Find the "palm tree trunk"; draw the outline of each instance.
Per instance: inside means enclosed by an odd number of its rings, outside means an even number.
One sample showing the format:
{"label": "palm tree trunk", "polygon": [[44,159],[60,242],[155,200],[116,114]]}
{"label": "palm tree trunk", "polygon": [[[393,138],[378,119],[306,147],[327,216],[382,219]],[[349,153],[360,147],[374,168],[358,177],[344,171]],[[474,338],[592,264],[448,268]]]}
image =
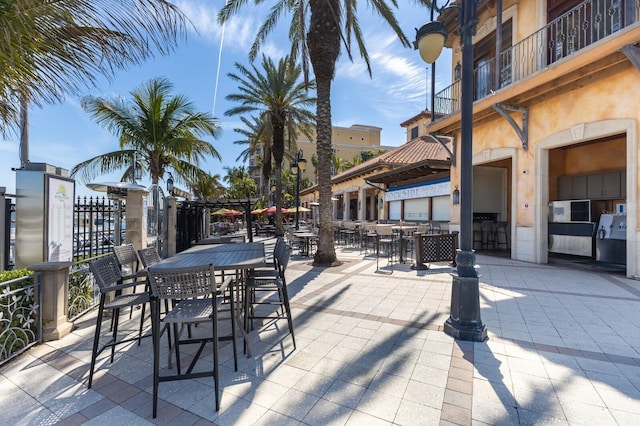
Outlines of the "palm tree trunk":
{"label": "palm tree trunk", "polygon": [[314,266],[336,265],[337,261],[334,243],[333,228],[333,218],[331,178],[331,142],[332,128],[330,96],[331,92],[331,84],[335,71],[335,64],[340,51],[340,31],[338,27],[339,17],[334,16],[341,10],[338,0],[311,0],[310,4],[311,12],[310,28],[307,37],[309,48],[309,56],[313,67],[316,80],[317,102],[317,109],[316,113],[317,125],[318,186],[319,192],[319,223],[318,248],[314,257]]}
{"label": "palm tree trunk", "polygon": [[273,147],[274,169],[276,187],[275,202],[276,210],[274,214],[274,219],[276,228],[275,232],[276,236],[284,236],[283,220],[282,215],[282,163],[284,155],[284,128],[283,124],[273,123]]}
{"label": "palm tree trunk", "polygon": [[28,115],[29,103],[26,96],[22,95],[20,99],[20,168],[24,170],[29,162],[29,132]]}

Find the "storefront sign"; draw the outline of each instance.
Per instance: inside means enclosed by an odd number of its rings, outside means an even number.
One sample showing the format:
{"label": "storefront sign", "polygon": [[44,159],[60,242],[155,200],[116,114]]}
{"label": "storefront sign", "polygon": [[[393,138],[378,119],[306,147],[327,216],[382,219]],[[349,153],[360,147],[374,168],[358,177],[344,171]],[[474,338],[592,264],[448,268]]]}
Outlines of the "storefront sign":
{"label": "storefront sign", "polygon": [[394,201],[410,199],[432,197],[446,195],[450,195],[450,180],[439,181],[428,184],[416,186],[397,188],[392,189],[394,190],[388,190],[385,194],[385,201]]}

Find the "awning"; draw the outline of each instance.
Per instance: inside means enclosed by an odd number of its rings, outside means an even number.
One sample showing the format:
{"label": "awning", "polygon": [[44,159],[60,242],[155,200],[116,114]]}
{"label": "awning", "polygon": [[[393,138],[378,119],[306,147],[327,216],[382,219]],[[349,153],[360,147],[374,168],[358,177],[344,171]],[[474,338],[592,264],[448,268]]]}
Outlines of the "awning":
{"label": "awning", "polygon": [[406,181],[429,177],[431,175],[441,173],[448,173],[450,170],[450,161],[428,159],[420,162],[399,167],[393,169],[376,175],[371,176],[365,179],[366,182],[375,183],[383,183],[388,187],[392,184],[397,184]]}

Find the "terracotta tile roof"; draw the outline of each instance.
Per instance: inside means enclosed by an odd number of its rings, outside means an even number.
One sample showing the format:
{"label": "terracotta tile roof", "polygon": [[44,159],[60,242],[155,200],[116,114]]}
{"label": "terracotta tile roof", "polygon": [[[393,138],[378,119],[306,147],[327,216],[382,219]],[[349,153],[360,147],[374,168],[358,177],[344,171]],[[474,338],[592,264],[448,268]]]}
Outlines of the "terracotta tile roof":
{"label": "terracotta tile roof", "polygon": [[[340,173],[332,177],[332,183],[338,183],[372,171],[378,168],[386,166],[392,169],[411,164],[422,162],[426,160],[430,160],[451,161],[450,155],[438,140],[439,139],[451,151],[451,141],[449,138],[437,137],[429,135],[416,138],[398,147]],[[311,192],[317,188],[317,184],[303,190],[301,193]]]}

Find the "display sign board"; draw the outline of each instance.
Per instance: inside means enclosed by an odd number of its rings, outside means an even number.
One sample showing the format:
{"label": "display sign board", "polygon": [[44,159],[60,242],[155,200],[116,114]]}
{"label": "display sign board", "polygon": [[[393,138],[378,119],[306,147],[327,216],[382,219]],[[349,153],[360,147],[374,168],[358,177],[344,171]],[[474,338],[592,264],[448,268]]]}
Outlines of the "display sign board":
{"label": "display sign board", "polygon": [[48,175],[48,179],[46,199],[47,205],[47,226],[46,230],[47,252],[47,261],[51,262],[66,261],[72,261],[73,245],[73,223],[74,201],[74,181],[57,176]]}

